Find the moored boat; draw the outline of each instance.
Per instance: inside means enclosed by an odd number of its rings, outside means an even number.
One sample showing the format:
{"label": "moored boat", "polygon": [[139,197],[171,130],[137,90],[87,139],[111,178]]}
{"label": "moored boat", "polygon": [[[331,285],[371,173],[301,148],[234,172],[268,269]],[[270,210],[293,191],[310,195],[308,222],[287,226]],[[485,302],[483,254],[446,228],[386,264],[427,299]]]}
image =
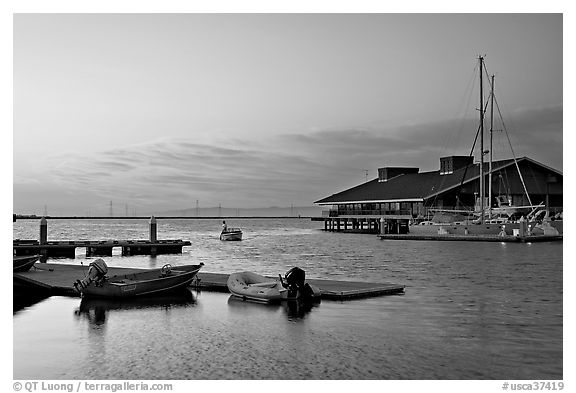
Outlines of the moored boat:
{"label": "moored boat", "polygon": [[[476,140],[480,140],[479,147],[478,180],[479,188],[475,205],[471,210],[456,210],[432,209],[427,210],[435,213],[431,220],[420,223],[414,223],[409,226],[409,233],[417,235],[445,235],[449,234],[460,235],[516,235],[520,233],[535,234],[544,233],[557,235],[562,233],[562,223],[555,223],[544,219],[543,214],[547,217],[549,213],[544,203],[533,204],[508,135],[508,141],[517,171],[517,178],[512,180],[521,184],[523,191],[522,202],[524,198],[528,203],[514,204],[512,196],[505,193],[497,195],[493,192],[494,181],[493,154],[493,144],[495,97],[494,90],[494,75],[491,76],[489,102],[484,102],[483,84],[484,58],[479,55],[479,80],[480,89],[479,124],[472,149],[476,149]],[[484,150],[484,115],[490,102],[490,129],[489,148]],[[488,168],[485,168],[484,158],[485,154],[489,154]],[[510,188],[509,184],[501,184],[504,189]],[[504,183],[504,178],[499,174],[500,182]],[[507,132],[502,121],[503,131]],[[459,187],[463,184],[464,176],[462,181]]]}
{"label": "moored boat", "polygon": [[249,271],[234,273],[229,276],[227,283],[228,288],[231,294],[244,300],[249,300],[267,303],[279,302],[283,300],[308,299],[320,298],[320,290],[312,286],[305,282],[305,271],[295,266],[285,274],[284,279],[280,274],[278,279],[269,278]]}
{"label": "moored boat", "polygon": [[25,272],[29,270],[39,259],[41,255],[32,255],[30,256],[13,256],[13,272]]}
{"label": "moored boat", "polygon": [[119,298],[142,296],[153,296],[187,288],[203,265],[191,265],[174,268],[168,264],[159,269],[145,270],[141,272],[122,275],[106,276],[107,271],[107,267],[102,258],[90,263],[87,275],[83,280],[77,280],[74,284],[75,289],[80,293],[82,297],[96,297]]}

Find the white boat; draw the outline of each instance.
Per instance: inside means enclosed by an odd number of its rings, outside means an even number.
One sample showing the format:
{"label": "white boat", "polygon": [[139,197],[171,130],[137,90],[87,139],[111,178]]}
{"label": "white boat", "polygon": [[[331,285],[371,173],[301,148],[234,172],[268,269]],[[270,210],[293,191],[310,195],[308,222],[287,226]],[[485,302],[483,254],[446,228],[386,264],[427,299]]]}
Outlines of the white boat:
{"label": "white boat", "polygon": [[226,230],[221,232],[220,236],[220,240],[227,241],[238,241],[242,240],[242,230],[239,228],[229,228]]}
{"label": "white boat", "polygon": [[312,286],[305,282],[305,271],[295,266],[285,274],[284,279],[280,274],[278,279],[269,278],[249,271],[230,274],[227,283],[228,289],[232,295],[242,299],[266,303],[270,303],[279,302],[283,300],[308,300],[320,297],[320,290]]}

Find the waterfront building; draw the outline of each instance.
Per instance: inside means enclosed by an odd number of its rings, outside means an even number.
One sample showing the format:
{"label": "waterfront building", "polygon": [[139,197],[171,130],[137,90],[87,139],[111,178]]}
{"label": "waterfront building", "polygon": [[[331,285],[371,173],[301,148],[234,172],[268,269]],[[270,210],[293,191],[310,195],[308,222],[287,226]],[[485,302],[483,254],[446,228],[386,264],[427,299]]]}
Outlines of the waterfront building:
{"label": "waterfront building", "polygon": [[[410,221],[429,219],[434,211],[473,211],[479,198],[480,180],[480,169],[471,156],[450,156],[440,158],[440,170],[423,172],[414,167],[384,167],[378,169],[378,178],[318,200],[314,203],[328,208],[322,212],[326,229],[340,230],[340,224],[347,230],[350,223],[352,230],[378,231],[380,219],[384,219],[389,225],[394,226],[393,231],[404,232]],[[500,205],[527,206],[542,205],[552,216],[562,212],[563,200],[563,176],[561,172],[527,157],[494,161],[490,172],[488,163],[484,163],[485,191],[485,206],[494,209]],[[338,228],[330,228],[334,224]]]}

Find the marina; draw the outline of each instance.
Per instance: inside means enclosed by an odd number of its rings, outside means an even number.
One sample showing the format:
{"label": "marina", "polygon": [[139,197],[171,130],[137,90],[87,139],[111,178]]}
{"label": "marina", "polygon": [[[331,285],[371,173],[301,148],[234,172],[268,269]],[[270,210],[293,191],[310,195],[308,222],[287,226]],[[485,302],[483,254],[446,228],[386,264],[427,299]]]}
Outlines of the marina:
{"label": "marina", "polygon": [[[520,239],[506,239],[505,241],[529,241],[523,237],[532,235],[531,230],[538,231],[538,241],[557,240],[562,233],[563,177],[562,172],[528,157],[517,157],[514,150],[494,93],[494,74],[488,75],[483,56],[478,56],[479,104],[479,120],[475,138],[468,156],[452,155],[440,157],[440,166],[438,171],[420,172],[420,168],[387,166],[378,168],[378,178],[353,187],[314,202],[327,207],[322,216],[325,231],[348,232],[349,221],[351,226],[350,232],[404,235],[412,232],[412,236],[402,236],[404,240],[437,239],[430,234],[430,229],[438,231],[439,239],[443,239],[451,231],[460,231],[467,236],[450,237],[454,240],[492,241],[490,235],[519,235]],[[499,117],[499,123],[506,135],[509,146],[511,158],[494,160],[495,106]],[[488,78],[490,94],[487,99],[484,94],[483,81]],[[484,144],[485,128],[489,129],[489,143],[486,150]],[[489,106],[489,128],[485,124]]]}
{"label": "marina", "polygon": [[[161,7],[154,13],[70,13],[61,7],[57,12],[12,13],[13,81],[12,164],[13,262],[10,372],[14,391],[33,391],[41,380],[44,390],[178,390],[192,391],[219,380],[241,380],[228,385],[235,390],[298,389],[303,381],[348,381],[370,390],[477,390],[520,390],[536,386],[563,389],[568,356],[564,284],[571,276],[564,263],[564,148],[564,12],[396,13],[345,10],[341,12],[260,12],[260,7],[237,13],[197,12],[187,6],[174,13]],[[269,380],[270,384],[243,384],[248,380]]]}
{"label": "marina", "polygon": [[[14,280],[24,291],[41,292],[52,295],[79,297],[79,293],[73,288],[74,281],[83,277],[89,267],[69,264],[37,263],[29,272],[14,273]],[[309,279],[307,281],[321,289],[321,298],[328,300],[340,300],[355,299],[365,297],[400,294],[404,292],[405,285],[386,283],[378,283],[346,281]],[[221,292],[228,292],[227,281],[230,274],[199,272],[191,285],[194,289]],[[140,269],[116,267],[109,267],[108,276],[133,274],[147,271],[144,269]],[[178,265],[172,268],[177,269]]]}
{"label": "marina", "polygon": [[[242,242],[220,242],[220,220],[167,220],[161,232],[168,238],[185,238],[192,244],[176,254],[123,256],[118,248],[106,259],[111,274],[160,268],[167,263],[176,266],[205,263],[197,278],[183,295],[129,301],[82,299],[73,293],[72,283],[83,276],[96,257],[88,257],[78,248],[75,259],[53,258],[20,276],[57,288],[57,294],[42,295],[37,299],[20,298],[21,287],[14,294],[14,378],[93,378],[260,379],[264,378],[321,379],[328,375],[348,379],[520,378],[561,378],[562,342],[562,242],[524,243],[409,241],[405,240],[381,241],[378,236],[323,231],[316,221],[285,219],[238,220],[235,224],[245,229]],[[295,304],[266,305],[234,298],[226,287],[227,273],[253,271],[272,278],[296,265],[305,270],[307,282],[322,289],[321,303],[302,306]],[[87,237],[142,238],[148,229],[129,220],[54,220],[50,231],[54,239]],[[14,225],[14,238],[32,238],[38,231],[37,221],[21,220]],[[394,296],[365,296],[364,290],[396,290],[383,283],[399,283],[405,290]],[[44,359],[58,357],[63,350],[69,355],[49,364]],[[251,358],[250,362],[238,363],[240,358]],[[256,351],[262,356],[249,357]],[[202,362],[203,368],[191,367]]]}

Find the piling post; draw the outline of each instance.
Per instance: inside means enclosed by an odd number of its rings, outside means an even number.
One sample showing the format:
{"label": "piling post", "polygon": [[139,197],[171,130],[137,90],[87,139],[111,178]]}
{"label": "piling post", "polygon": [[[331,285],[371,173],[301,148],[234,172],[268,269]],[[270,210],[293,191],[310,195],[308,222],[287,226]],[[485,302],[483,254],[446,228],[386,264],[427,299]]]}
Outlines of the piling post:
{"label": "piling post", "polygon": [[525,237],[526,235],[526,221],[524,217],[525,216],[522,216],[519,221],[519,236],[521,237]]}
{"label": "piling post", "polygon": [[157,225],[156,218],[153,216],[152,216],[149,222],[150,236],[149,240],[151,241],[149,242],[156,243],[157,241]]}
{"label": "piling post", "polygon": [[47,244],[47,219],[44,217],[42,217],[40,221],[40,238],[39,240],[40,244]]}

